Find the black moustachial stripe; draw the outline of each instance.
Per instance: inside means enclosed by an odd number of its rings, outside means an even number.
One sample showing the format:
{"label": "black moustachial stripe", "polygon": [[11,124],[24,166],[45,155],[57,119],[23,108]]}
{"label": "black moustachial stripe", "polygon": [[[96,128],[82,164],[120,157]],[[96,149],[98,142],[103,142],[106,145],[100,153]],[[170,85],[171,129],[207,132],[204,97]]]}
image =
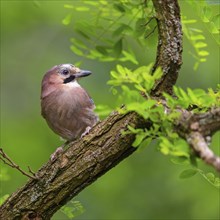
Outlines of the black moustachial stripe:
{"label": "black moustachial stripe", "polygon": [[69,77],[65,79],[63,83],[65,84],[70,82],[74,80],[76,78],[74,77],[76,76],[73,75],[69,76]]}

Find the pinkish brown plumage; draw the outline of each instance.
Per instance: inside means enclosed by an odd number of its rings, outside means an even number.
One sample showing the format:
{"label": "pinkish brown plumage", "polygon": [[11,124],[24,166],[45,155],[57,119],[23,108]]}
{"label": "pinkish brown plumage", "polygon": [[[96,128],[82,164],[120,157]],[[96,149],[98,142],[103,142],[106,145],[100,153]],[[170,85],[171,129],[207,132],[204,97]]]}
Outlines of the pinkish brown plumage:
{"label": "pinkish brown plumage", "polygon": [[79,85],[77,81],[79,78],[87,76],[91,74],[91,71],[81,70],[78,68],[71,64],[62,64],[53,67],[45,74],[42,81],[41,100],[41,109],[42,115],[45,119],[50,127],[55,133],[59,135],[64,139],[68,141],[74,140],[89,132],[87,131],[96,124],[98,120],[98,118],[94,111],[95,106],[92,100],[89,96],[87,92]]}

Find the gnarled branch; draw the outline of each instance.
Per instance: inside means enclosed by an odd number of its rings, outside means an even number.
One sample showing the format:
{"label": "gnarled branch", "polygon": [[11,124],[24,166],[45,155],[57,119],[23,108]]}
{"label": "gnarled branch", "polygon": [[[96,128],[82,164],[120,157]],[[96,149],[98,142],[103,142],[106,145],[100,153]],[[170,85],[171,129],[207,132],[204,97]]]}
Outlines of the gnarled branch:
{"label": "gnarled branch", "polygon": [[172,90],[173,86],[176,82],[178,75],[182,62],[182,30],[180,16],[180,10],[177,1],[171,0],[159,1],[161,0],[152,0],[156,11],[156,16],[158,27],[158,39],[157,56],[156,61],[153,68],[153,72],[159,65],[163,71],[163,75],[161,79],[156,82],[153,90],[152,91],[152,95],[161,96],[162,92],[166,92],[172,95]]}
{"label": "gnarled branch", "polygon": [[216,170],[220,172],[220,157],[216,156],[209,147],[208,145],[210,144],[211,139],[211,135],[213,135],[216,131],[220,130],[220,108],[214,108],[204,113],[193,113],[189,111],[184,110],[183,109],[182,114],[180,119],[175,126],[175,128],[178,134],[187,141],[197,155],[208,164],[213,166]]}

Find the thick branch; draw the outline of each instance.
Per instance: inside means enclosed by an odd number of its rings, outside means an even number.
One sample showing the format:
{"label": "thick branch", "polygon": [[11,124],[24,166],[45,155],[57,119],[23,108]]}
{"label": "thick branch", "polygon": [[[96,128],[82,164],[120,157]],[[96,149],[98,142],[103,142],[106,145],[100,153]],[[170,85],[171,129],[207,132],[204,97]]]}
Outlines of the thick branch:
{"label": "thick branch", "polygon": [[200,158],[206,162],[208,164],[212,165],[216,170],[220,172],[220,157],[216,156],[213,152],[208,146],[207,140],[203,137],[201,133],[197,132],[192,132],[187,136],[187,140],[188,142],[196,153],[198,154]]}
{"label": "thick branch", "polygon": [[31,219],[34,217],[37,219],[48,219],[63,205],[87,186],[96,180],[100,176],[106,172],[132,153],[136,150],[131,145],[134,139],[134,134],[123,136],[120,131],[126,130],[128,125],[139,127],[147,126],[142,119],[134,113],[130,113],[126,115],[119,115],[118,113],[114,113],[105,120],[99,123],[88,136],[77,142],[73,142],[69,148],[54,162],[49,162],[37,172],[38,180],[31,180],[22,188],[10,197],[4,205],[0,209],[0,219]]}
{"label": "thick branch", "polygon": [[214,108],[204,113],[194,113],[190,111],[184,110],[180,110],[181,114],[181,117],[176,124],[176,129],[180,136],[184,138],[190,133],[193,132],[198,132],[203,136],[205,137],[213,135],[216,131],[220,130],[220,108]]}
{"label": "thick branch", "polygon": [[158,39],[157,56],[153,71],[159,66],[163,69],[163,74],[162,79],[157,81],[153,90],[151,94],[159,96],[162,92],[166,92],[172,95],[172,88],[176,81],[178,77],[179,70],[181,66],[182,62],[182,30],[180,18],[180,11],[179,6],[176,1],[172,0],[152,0],[156,11],[156,15],[158,27]]}
{"label": "thick branch", "polygon": [[187,141],[197,155],[208,164],[213,166],[216,170],[220,172],[220,157],[216,156],[208,146],[211,139],[211,135],[213,135],[216,131],[220,130],[220,108],[215,108],[205,113],[201,113],[193,114],[192,112],[184,110],[181,111],[182,114],[175,127],[175,128],[179,135]]}

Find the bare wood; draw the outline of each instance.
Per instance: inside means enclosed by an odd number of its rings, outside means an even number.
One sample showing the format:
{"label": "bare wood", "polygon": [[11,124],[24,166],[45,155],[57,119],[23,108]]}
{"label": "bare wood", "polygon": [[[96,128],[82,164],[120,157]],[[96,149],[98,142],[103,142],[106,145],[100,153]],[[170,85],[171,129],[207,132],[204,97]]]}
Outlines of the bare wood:
{"label": "bare wood", "polygon": [[[0,148],[0,160],[2,161],[9,166],[15,169],[16,169],[21,173],[26,176],[33,179],[37,179],[36,175],[35,177],[33,171],[31,171],[30,167],[28,167],[30,174],[20,168],[20,166],[18,165],[13,161],[9,157],[3,150],[4,149]],[[30,175],[31,174],[33,175]]]}
{"label": "bare wood", "polygon": [[175,128],[178,134],[187,141],[195,153],[204,161],[208,164],[212,166],[219,172],[220,172],[220,157],[215,155],[211,149],[210,150],[209,145],[211,140],[211,136],[217,131],[220,130],[220,108],[214,108],[204,113],[193,113],[189,111],[183,110],[181,110],[182,114],[180,118],[176,123]]}

